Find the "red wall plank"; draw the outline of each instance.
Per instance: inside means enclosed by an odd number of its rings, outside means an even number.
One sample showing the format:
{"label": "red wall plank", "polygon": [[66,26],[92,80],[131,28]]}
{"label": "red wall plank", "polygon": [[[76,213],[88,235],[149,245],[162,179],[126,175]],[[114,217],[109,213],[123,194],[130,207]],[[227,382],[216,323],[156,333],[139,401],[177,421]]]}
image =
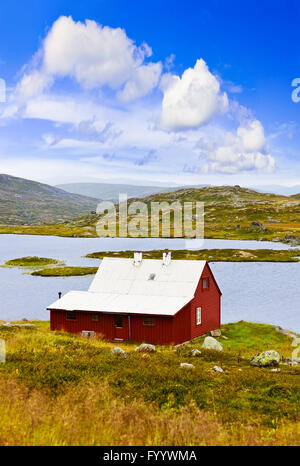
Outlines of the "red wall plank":
{"label": "red wall plank", "polygon": [[187,304],[184,308],[179,311],[174,317],[173,332],[173,340],[174,344],[178,344],[183,342],[188,341],[192,338],[191,336],[191,332],[190,309],[190,304]]}

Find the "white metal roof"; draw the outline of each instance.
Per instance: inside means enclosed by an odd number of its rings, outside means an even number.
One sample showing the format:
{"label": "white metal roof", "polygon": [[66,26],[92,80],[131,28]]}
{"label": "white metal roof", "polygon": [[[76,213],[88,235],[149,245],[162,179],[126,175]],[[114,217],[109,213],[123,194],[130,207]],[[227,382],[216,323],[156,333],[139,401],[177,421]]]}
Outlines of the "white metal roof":
{"label": "white metal roof", "polygon": [[51,305],[48,309],[53,309],[71,311],[89,311],[109,313],[138,314],[151,314],[172,316],[194,297],[166,297],[158,296],[146,297],[142,295],[127,295],[100,293],[76,291],[71,291]]}
{"label": "white metal roof", "polygon": [[[182,260],[172,260],[170,264],[166,266],[162,265],[162,260],[145,259],[138,265],[134,265],[133,259],[104,258],[90,287],[89,291],[100,293],[112,293],[129,294],[149,296],[193,296],[203,270],[206,261]],[[148,279],[152,273],[156,275],[153,280]]]}
{"label": "white metal roof", "polygon": [[184,260],[172,260],[169,265],[163,265],[162,260],[147,259],[135,266],[133,259],[104,258],[90,287],[87,292],[71,291],[48,307],[47,309],[93,311],[116,313],[173,315],[193,298],[198,283],[205,265],[205,261]]}

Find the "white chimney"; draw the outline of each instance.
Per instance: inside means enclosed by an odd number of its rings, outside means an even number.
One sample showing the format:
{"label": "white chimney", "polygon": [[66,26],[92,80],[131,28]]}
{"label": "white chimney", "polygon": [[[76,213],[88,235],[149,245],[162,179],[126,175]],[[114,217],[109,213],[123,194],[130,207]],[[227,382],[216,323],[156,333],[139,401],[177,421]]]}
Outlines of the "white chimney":
{"label": "white chimney", "polygon": [[170,264],[171,260],[171,252],[166,253],[165,251],[163,254],[163,259],[162,264],[166,266],[168,266]]}
{"label": "white chimney", "polygon": [[142,253],[140,252],[134,252],[134,257],[133,264],[136,266],[141,264],[142,260]]}

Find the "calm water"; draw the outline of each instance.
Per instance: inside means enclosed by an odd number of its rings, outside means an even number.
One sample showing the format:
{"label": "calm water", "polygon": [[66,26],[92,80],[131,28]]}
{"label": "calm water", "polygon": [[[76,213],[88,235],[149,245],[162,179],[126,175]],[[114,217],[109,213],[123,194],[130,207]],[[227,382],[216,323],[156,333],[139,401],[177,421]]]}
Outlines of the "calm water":
{"label": "calm water", "polygon": [[[300,332],[300,263],[210,263],[222,292],[222,323],[245,320],[275,324]],[[13,258],[34,255],[62,259],[69,265],[98,265],[99,261],[82,257],[87,253],[103,250],[143,250],[167,248],[172,249],[184,249],[184,240],[169,239],[72,238],[20,235],[0,235],[0,263]],[[56,278],[33,277],[18,269],[0,268],[0,320],[16,320],[25,317],[29,319],[49,319],[49,312],[44,309],[56,299],[58,291],[65,293],[70,290],[87,290],[93,278],[93,276]],[[249,241],[205,240],[202,248],[235,248],[256,249],[260,248],[285,249],[289,246],[278,243]]]}

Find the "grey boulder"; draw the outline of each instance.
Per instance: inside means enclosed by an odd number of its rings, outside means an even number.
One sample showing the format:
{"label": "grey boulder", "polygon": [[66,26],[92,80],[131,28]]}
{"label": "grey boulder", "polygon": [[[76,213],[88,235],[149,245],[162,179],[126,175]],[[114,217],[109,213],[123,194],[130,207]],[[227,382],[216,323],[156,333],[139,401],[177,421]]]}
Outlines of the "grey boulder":
{"label": "grey boulder", "polygon": [[209,337],[205,337],[202,347],[208,349],[216,350],[219,351],[223,351],[223,347],[221,343],[219,341],[212,337],[208,336]]}
{"label": "grey boulder", "polygon": [[188,369],[193,369],[196,367],[192,364],[185,363],[181,363],[180,366],[181,368]]}
{"label": "grey boulder", "polygon": [[127,353],[126,351],[119,347],[114,347],[113,349],[112,347],[111,353],[114,354],[115,354],[119,356],[127,357]]}
{"label": "grey boulder", "polygon": [[155,352],[156,350],[155,346],[150,344],[143,343],[135,349],[135,351],[144,353],[145,352],[147,353],[151,352]]}
{"label": "grey boulder", "polygon": [[213,370],[217,372],[222,373],[224,372],[222,368],[216,365],[213,367]]}

